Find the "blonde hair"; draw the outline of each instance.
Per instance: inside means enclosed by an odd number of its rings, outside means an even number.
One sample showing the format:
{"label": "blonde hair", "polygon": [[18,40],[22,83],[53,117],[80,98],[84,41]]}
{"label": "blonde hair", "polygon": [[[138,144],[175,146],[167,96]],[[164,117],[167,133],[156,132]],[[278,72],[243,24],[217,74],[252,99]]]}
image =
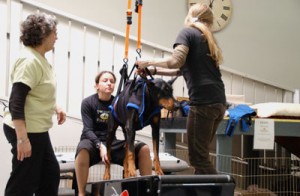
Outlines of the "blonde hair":
{"label": "blonde hair", "polygon": [[186,26],[195,27],[199,29],[203,34],[205,38],[208,42],[208,44],[210,52],[210,56],[216,61],[216,65],[219,66],[223,61],[222,52],[217,43],[212,33],[209,28],[213,23],[213,14],[211,10],[208,5],[200,3],[196,3],[190,7],[189,11],[186,17],[184,22]]}

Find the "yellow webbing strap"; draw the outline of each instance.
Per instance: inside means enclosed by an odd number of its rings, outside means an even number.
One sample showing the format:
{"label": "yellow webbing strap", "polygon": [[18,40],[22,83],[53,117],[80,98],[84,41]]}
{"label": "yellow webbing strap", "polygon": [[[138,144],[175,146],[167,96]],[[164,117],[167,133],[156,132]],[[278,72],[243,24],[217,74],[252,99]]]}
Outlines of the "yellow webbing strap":
{"label": "yellow webbing strap", "polygon": [[127,18],[126,32],[125,43],[125,52],[124,61],[126,61],[127,63],[128,56],[129,40],[130,26],[132,23],[132,14],[131,7],[132,1],[130,0],[128,0],[128,6],[126,14]]}

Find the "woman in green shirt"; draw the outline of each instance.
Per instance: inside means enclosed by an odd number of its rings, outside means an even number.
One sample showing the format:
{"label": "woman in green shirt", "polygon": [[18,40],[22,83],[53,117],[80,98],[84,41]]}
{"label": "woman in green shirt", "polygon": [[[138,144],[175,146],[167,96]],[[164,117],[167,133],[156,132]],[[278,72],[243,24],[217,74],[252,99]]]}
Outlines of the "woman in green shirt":
{"label": "woman in green shirt", "polygon": [[5,195],[14,196],[33,196],[54,196],[58,194],[58,189],[60,178],[59,164],[56,159],[48,132],[52,125],[52,116],[56,111],[58,124],[64,123],[67,115],[61,109],[56,106],[56,81],[54,71],[52,65],[50,65],[45,57],[45,53],[53,49],[57,37],[56,30],[57,22],[55,17],[44,14],[30,14],[21,24],[21,34],[20,39],[25,47],[20,56],[15,63],[11,73],[12,88],[9,100],[9,112],[5,114],[3,129],[8,142],[12,145],[11,151],[13,155],[12,160],[12,170],[5,189]]}

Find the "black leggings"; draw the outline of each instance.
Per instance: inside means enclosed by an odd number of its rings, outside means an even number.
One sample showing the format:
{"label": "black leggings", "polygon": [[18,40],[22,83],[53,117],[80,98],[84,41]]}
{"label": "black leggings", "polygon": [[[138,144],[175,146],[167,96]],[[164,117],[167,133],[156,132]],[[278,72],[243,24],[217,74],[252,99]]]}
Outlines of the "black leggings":
{"label": "black leggings", "polygon": [[60,178],[60,174],[59,165],[55,156],[50,139],[48,132],[38,133],[28,133],[28,137],[32,148],[32,154],[30,158],[26,158],[22,161],[17,160],[17,152],[16,135],[15,130],[8,126],[4,124],[3,129],[6,137],[8,141],[12,147],[11,151],[13,156],[12,157],[12,171],[11,173],[5,189],[5,196],[31,196],[35,193],[35,196],[54,196],[58,194],[58,190]]}

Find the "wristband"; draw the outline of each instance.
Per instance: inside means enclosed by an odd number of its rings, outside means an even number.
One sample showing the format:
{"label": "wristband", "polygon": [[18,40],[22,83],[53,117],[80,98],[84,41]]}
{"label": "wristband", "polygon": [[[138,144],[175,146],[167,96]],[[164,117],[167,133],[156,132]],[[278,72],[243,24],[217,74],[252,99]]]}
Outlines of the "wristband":
{"label": "wristband", "polygon": [[18,145],[22,144],[28,141],[29,139],[28,138],[22,139],[23,138],[19,139],[18,138],[17,143]]}

